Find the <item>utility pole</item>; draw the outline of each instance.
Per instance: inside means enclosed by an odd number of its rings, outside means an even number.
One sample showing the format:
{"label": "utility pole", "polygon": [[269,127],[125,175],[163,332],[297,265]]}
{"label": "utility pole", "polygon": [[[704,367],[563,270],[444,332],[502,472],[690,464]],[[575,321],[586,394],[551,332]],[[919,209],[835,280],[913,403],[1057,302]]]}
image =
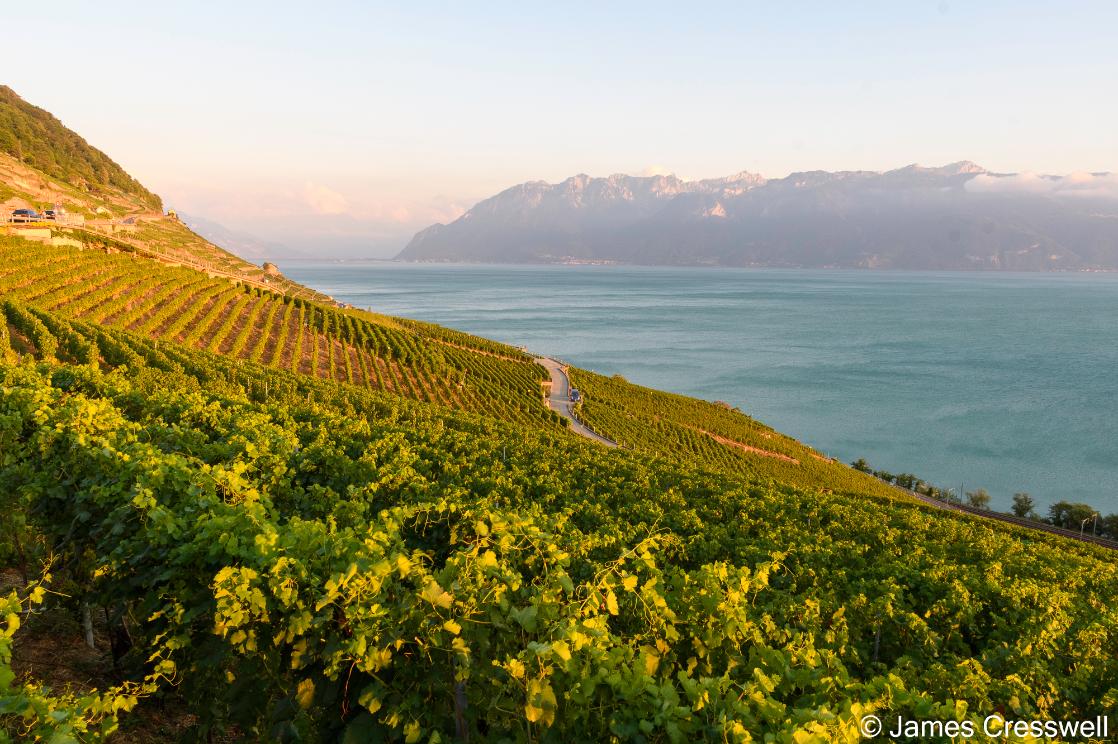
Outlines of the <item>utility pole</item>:
{"label": "utility pole", "polygon": [[1097,511],[1093,514],[1085,518],[1081,521],[1081,538],[1083,535],[1086,522],[1089,521],[1094,520],[1092,534],[1094,537],[1097,533],[1097,520],[1099,515]]}

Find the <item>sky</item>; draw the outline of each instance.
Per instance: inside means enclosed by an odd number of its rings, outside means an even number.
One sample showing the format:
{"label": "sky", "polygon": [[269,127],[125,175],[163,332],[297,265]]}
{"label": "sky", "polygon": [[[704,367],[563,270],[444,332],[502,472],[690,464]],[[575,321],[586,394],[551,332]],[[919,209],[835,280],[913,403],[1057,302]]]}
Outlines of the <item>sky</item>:
{"label": "sky", "polygon": [[654,2],[476,3],[108,2],[53,2],[34,13],[33,32],[5,34],[0,50],[0,80],[32,103],[47,109],[163,197],[167,205],[312,257],[387,257],[400,251],[414,232],[433,223],[451,221],[479,200],[527,180],[560,181],[571,175],[675,173],[685,178],[708,178],[746,170],[777,178],[800,170],[888,169],[914,163],[937,165],[967,159],[1001,172],[1118,171],[1118,3],[1112,2],[710,2],[698,7]]}

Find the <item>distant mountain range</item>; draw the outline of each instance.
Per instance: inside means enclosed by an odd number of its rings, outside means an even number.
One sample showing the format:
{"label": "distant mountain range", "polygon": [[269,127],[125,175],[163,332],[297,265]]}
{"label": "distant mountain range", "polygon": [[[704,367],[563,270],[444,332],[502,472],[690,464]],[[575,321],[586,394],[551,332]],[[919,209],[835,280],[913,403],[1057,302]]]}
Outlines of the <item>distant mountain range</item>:
{"label": "distant mountain range", "polygon": [[190,229],[207,240],[223,247],[236,255],[258,261],[283,257],[291,257],[299,253],[279,243],[265,241],[251,234],[231,229],[220,223],[196,215],[179,212],[178,216]]}
{"label": "distant mountain range", "polygon": [[686,181],[674,176],[574,176],[558,184],[535,181],[515,186],[483,201],[450,224],[436,224],[416,234],[399,256],[400,260],[539,263],[609,261],[632,264],[980,270],[1118,270],[1118,174],[1089,173],[1061,176],[992,173],[966,160],[934,169],[913,165],[890,171],[803,172],[772,180],[746,171],[726,178]]}

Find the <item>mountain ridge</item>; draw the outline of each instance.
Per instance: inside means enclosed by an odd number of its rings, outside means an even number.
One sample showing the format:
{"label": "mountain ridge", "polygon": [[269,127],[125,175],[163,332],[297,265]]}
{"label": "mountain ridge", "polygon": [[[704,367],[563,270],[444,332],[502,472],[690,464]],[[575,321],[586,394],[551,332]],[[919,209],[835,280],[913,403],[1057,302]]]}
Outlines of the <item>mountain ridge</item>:
{"label": "mountain ridge", "polygon": [[886,171],[799,171],[774,180],[745,171],[730,176],[687,181],[674,175],[591,177],[582,173],[555,184],[537,180],[516,185],[478,203],[453,223],[433,225],[417,233],[397,258],[408,261],[437,261],[549,263],[588,260],[638,264],[970,270],[1118,270],[1118,178],[1107,172],[1061,176],[993,172],[968,159],[934,167],[912,164]]}

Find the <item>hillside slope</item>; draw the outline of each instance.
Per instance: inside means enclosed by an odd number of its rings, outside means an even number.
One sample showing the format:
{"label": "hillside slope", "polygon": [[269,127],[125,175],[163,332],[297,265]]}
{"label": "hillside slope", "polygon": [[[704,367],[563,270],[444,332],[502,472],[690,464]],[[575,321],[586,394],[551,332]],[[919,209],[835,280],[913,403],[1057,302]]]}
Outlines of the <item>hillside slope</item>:
{"label": "hillside slope", "polygon": [[307,299],[330,300],[326,297],[237,256],[192,231],[180,220],[163,214],[162,201],[109,158],[66,127],[51,114],[28,103],[6,86],[0,86],[0,230],[8,229],[4,225],[11,210],[30,208],[41,212],[59,207],[68,214],[62,222],[44,223],[63,237],[75,237],[83,242],[100,241],[100,245],[141,252],[169,263],[179,263]]}
{"label": "hillside slope", "polygon": [[150,338],[171,341],[241,359],[468,410],[491,410],[498,401],[497,415],[554,423],[554,417],[540,404],[542,371],[519,351],[480,341],[474,345],[484,355],[436,341],[396,322],[374,322],[368,314],[311,303],[181,267],[171,267],[133,255],[39,245],[19,238],[0,238],[0,295],[75,318],[131,330]]}
{"label": "hillside slope", "polygon": [[[24,229],[51,230],[53,237],[98,245],[103,248],[142,254],[166,263],[187,266],[303,298],[330,301],[325,296],[251,263],[201,237],[176,218],[151,210],[131,196],[123,194],[91,193],[48,175],[5,154],[0,154],[0,234],[19,235]],[[11,210],[29,208],[41,212],[59,207],[67,213],[62,221],[47,221],[32,225],[4,225]]]}
{"label": "hillside slope", "polygon": [[56,180],[60,181],[102,200],[128,200],[158,212],[162,205],[160,198],[146,189],[105,154],[90,145],[80,136],[67,128],[50,113],[26,102],[7,85],[0,85],[0,151]]}

